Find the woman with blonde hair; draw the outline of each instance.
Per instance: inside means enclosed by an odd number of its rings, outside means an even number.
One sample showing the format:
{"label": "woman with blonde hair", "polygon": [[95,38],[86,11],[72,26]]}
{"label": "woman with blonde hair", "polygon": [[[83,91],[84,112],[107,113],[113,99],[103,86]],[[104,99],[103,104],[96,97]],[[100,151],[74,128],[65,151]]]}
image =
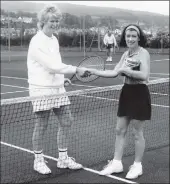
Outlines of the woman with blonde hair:
{"label": "woman with blonde hair", "polygon": [[53,95],[65,93],[64,82],[64,74],[73,74],[77,72],[81,75],[83,75],[85,71],[85,68],[79,68],[71,65],[67,65],[62,62],[61,56],[59,50],[59,44],[57,38],[53,35],[58,27],[60,21],[62,17],[60,10],[56,7],[52,5],[49,5],[42,9],[38,15],[38,28],[39,30],[36,35],[34,35],[30,42],[27,59],[28,75],[29,91],[30,97],[38,97],[41,99],[36,99],[32,101],[33,108],[36,118],[35,126],[32,139],[33,143],[33,148],[35,155],[34,166],[34,170],[42,174],[47,174],[52,173],[50,169],[47,165],[44,159],[43,154],[43,142],[44,134],[47,129],[48,121],[51,108],[59,122],[59,128],[57,136],[58,143],[59,159],[58,157],[57,167],[60,168],[78,169],[83,168],[81,164],[75,162],[75,159],[68,157],[67,153],[68,141],[69,130],[73,121],[69,107],[70,103],[69,99],[66,95],[64,98],[49,98]]}

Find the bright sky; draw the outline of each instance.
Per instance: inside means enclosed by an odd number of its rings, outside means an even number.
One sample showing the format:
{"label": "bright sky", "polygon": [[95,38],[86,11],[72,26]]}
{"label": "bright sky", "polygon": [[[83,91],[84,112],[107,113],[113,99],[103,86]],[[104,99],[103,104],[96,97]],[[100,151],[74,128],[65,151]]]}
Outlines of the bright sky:
{"label": "bright sky", "polygon": [[32,1],[35,3],[55,3],[53,2],[62,3],[66,3],[77,4],[91,6],[109,7],[113,7],[118,8],[132,10],[142,11],[146,11],[150,12],[157,13],[165,15],[169,15],[169,1]]}

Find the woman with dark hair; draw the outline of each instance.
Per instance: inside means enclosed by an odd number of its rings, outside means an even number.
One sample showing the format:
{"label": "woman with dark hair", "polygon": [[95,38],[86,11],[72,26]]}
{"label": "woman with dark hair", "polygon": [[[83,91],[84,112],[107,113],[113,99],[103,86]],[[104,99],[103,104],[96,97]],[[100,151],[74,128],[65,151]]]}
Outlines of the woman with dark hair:
{"label": "woman with dark hair", "polygon": [[126,47],[127,46],[125,37],[126,33],[125,35],[127,28],[129,28],[129,26],[135,26],[130,28],[132,31],[135,27],[136,31],[138,30],[138,33],[137,31],[139,38],[138,45],[142,47],[145,47],[146,45],[147,40],[145,34],[144,33],[139,26],[134,24],[131,24],[127,26],[123,29],[120,40],[120,47]]}
{"label": "woman with dark hair", "polygon": [[118,108],[117,116],[116,137],[114,158],[109,163],[100,173],[102,175],[108,175],[114,173],[118,173],[123,172],[122,158],[126,137],[127,130],[131,120],[135,120],[135,124],[133,126],[133,130],[135,141],[135,158],[134,162],[126,176],[126,178],[130,179],[134,179],[143,174],[142,165],[141,164],[145,147],[145,140],[143,134],[143,127],[145,120],[151,120],[151,105],[150,94],[147,85],[146,85],[149,79],[150,69],[150,56],[147,50],[143,48],[146,43],[146,39],[144,34],[138,25],[131,24],[124,28],[123,32],[121,37],[120,46],[127,46],[128,50],[123,54],[120,60],[114,69],[115,70],[108,70],[102,71],[91,69],[89,69],[90,74],[97,75],[104,77],[115,77],[119,75],[124,76],[124,84],[121,91]]}

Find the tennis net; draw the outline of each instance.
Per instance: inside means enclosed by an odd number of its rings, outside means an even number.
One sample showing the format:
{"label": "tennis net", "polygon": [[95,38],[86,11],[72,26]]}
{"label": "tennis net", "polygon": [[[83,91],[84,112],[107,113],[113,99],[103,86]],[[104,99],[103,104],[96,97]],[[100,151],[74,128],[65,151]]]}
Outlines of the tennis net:
{"label": "tennis net", "polygon": [[[86,167],[94,167],[98,164],[109,159],[112,159],[114,151],[116,119],[116,116],[119,96],[122,85],[117,86],[101,87],[98,88],[68,92],[67,93],[48,97],[51,104],[54,99],[64,100],[68,96],[71,103],[70,107],[73,119],[74,119],[73,124],[70,129],[69,137],[69,143],[68,152],[69,156],[76,158],[76,161],[82,164]],[[23,183],[35,181],[51,177],[54,177],[64,172],[70,172],[57,168],[56,163],[58,157],[57,140],[58,123],[56,117],[52,111],[51,112],[48,126],[44,141],[44,154],[49,166],[52,170],[52,174],[49,176],[40,175],[33,170],[33,163],[34,157],[32,149],[32,135],[36,118],[32,110],[32,104],[31,102],[40,98],[36,98],[24,97],[25,98],[20,98],[1,100],[1,183]],[[160,147],[169,145],[169,79],[160,79],[152,81],[148,84],[151,95],[152,107],[152,119],[144,124],[144,133],[146,141],[146,150],[155,149]],[[127,145],[125,149],[125,157],[134,153],[134,141],[132,133],[132,125],[130,125],[127,135]],[[43,101],[46,97],[40,99]]]}

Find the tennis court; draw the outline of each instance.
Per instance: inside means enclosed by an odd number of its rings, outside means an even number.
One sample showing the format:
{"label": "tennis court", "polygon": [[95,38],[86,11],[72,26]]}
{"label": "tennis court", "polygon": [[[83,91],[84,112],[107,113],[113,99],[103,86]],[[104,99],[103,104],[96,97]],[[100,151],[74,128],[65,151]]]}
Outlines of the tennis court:
{"label": "tennis court", "polygon": [[[11,53],[11,62],[8,62],[9,55],[3,52],[1,62],[1,99],[12,99],[2,104],[1,121],[1,179],[2,183],[21,183],[25,182],[56,183],[145,183],[169,183],[169,55],[158,55],[160,54],[151,55],[151,74],[150,81],[158,80],[150,83],[149,88],[152,93],[152,97],[153,117],[151,122],[146,122],[145,130],[146,144],[146,152],[144,158],[144,174],[136,180],[132,181],[125,179],[125,175],[128,171],[128,167],[132,164],[134,156],[134,147],[133,138],[130,132],[132,127],[130,126],[128,132],[128,140],[125,152],[125,156],[123,160],[125,172],[118,174],[107,176],[99,176],[98,171],[100,171],[107,162],[107,160],[112,159],[114,148],[117,104],[118,96],[119,98],[120,87],[116,86],[122,84],[122,78],[111,79],[101,78],[89,83],[82,83],[75,80],[73,81],[75,85],[67,87],[67,91],[74,91],[68,93],[71,103],[71,109],[75,122],[71,128],[68,152],[70,156],[74,157],[79,162],[83,164],[85,168],[78,171],[73,171],[66,169],[58,169],[56,166],[58,156],[57,147],[57,132],[58,126],[54,117],[53,113],[51,113],[48,129],[46,135],[44,153],[49,166],[52,170],[52,174],[48,176],[43,176],[33,171],[33,160],[32,143],[31,141],[35,118],[32,111],[30,98],[20,98],[28,96],[27,72],[26,63],[26,52],[17,52]],[[62,54],[64,63],[68,64],[77,65],[83,56],[80,52],[63,52]],[[112,69],[119,60],[122,54],[115,54],[113,62],[106,63],[106,68]],[[83,91],[74,92],[81,89],[87,89]],[[104,53],[98,53],[104,58]],[[96,54],[91,51],[91,55]],[[100,87],[106,87],[101,89]]]}

